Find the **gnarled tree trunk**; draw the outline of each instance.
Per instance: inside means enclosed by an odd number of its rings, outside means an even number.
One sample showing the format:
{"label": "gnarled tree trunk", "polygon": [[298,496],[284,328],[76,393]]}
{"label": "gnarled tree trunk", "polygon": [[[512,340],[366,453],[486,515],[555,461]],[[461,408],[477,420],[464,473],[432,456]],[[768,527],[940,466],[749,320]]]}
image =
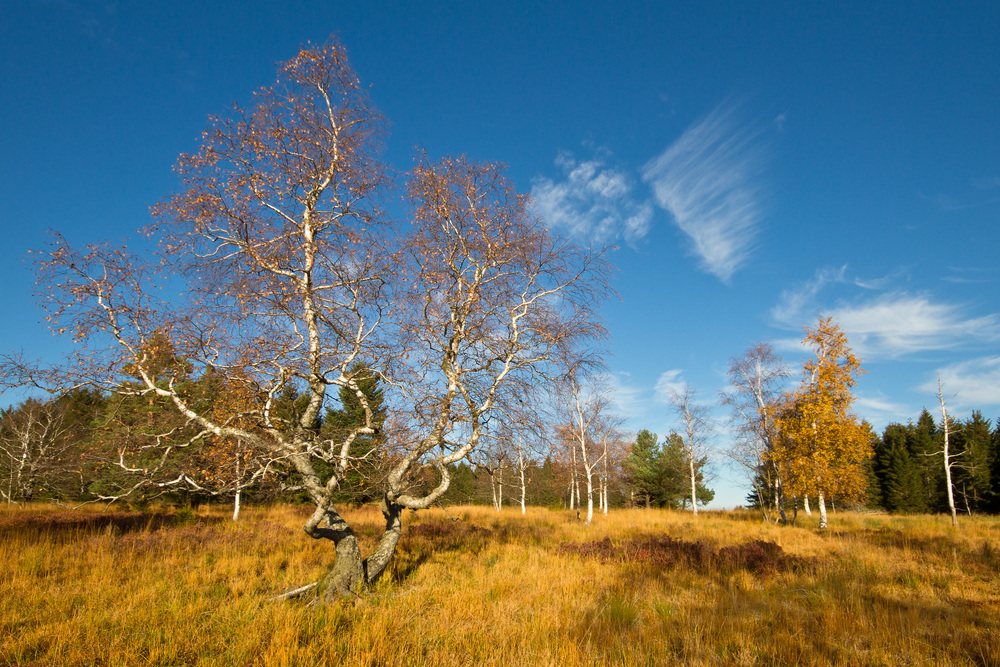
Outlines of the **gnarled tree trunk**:
{"label": "gnarled tree trunk", "polygon": [[357,539],[352,529],[334,509],[328,509],[325,514],[328,526],[307,528],[306,532],[312,537],[330,539],[335,543],[336,559],[320,585],[321,596],[328,602],[339,598],[355,596],[365,586],[377,581],[393,556],[401,533],[401,505],[383,501],[382,510],[386,523],[384,532],[376,548],[366,559],[362,559]]}

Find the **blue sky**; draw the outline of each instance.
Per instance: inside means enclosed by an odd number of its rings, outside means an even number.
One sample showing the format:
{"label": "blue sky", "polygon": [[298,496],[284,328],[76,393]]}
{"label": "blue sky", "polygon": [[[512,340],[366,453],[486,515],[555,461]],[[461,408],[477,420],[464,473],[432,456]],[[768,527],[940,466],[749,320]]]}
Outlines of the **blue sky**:
{"label": "blue sky", "polygon": [[[802,328],[824,313],[842,325],[868,372],[857,387],[857,412],[880,428],[890,421],[906,421],[933,404],[938,372],[956,410],[982,409],[987,417],[1000,417],[1000,265],[997,258],[1000,195],[1000,4],[990,2],[672,3],[505,2],[501,3],[259,2],[109,2],[24,0],[6,8],[0,28],[3,234],[0,348],[38,357],[55,355],[62,344],[41,326],[26,250],[44,246],[47,229],[59,229],[75,242],[125,238],[148,221],[148,208],[178,187],[172,168],[179,153],[194,150],[209,114],[221,114],[273,79],[276,62],[290,58],[301,44],[337,34],[374,101],[392,123],[387,158],[404,170],[418,147],[433,157],[451,153],[501,162],[554,228],[598,243],[614,243],[618,299],[607,305],[617,402],[630,427],[665,433],[674,425],[662,394],[673,383],[688,381],[708,401],[724,386],[727,361],[758,340],[770,340],[792,364],[800,364]],[[721,504],[739,503],[744,494],[724,468],[716,485]]]}

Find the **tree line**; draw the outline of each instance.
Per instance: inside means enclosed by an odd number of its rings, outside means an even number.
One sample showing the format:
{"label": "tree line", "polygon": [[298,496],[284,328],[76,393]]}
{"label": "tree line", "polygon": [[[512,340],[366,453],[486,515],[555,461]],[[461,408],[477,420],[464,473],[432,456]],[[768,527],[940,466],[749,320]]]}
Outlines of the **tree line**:
{"label": "tree line", "polygon": [[[42,501],[74,503],[121,499],[141,508],[153,501],[186,506],[207,503],[232,503],[237,520],[241,501],[264,503],[279,500],[309,503],[295,467],[267,458],[235,439],[209,435],[196,439],[165,398],[134,393],[138,385],[131,381],[108,393],[91,388],[77,389],[48,400],[30,398],[0,414],[0,499],[9,504]],[[486,444],[466,460],[449,466],[450,485],[438,504],[479,504],[496,508],[533,506],[577,510],[587,505],[585,456],[592,464],[591,496],[597,498],[597,511],[632,506],[686,508],[691,498],[685,487],[687,465],[682,437],[673,432],[660,447],[653,434],[643,430],[632,444],[603,404],[598,412],[611,431],[599,432],[596,419],[581,436],[569,422],[539,423],[536,407],[536,428],[521,428],[516,440],[510,436],[508,423],[488,435]],[[356,437],[349,446],[350,465],[335,496],[336,502],[361,505],[379,502],[380,483],[396,462],[384,431],[389,414],[385,391],[377,373],[359,366],[354,371],[377,433]],[[342,387],[314,425],[319,438],[337,440],[366,422],[364,407],[354,392]],[[230,411],[237,399],[213,373],[193,379],[184,390],[210,412]],[[293,422],[305,408],[308,397],[288,386],[275,401],[274,412]],[[714,494],[701,483],[705,456],[698,463],[698,503],[710,502]],[[414,487],[425,493],[434,483],[433,476],[413,480]],[[164,366],[184,366],[168,352]]]}
{"label": "tree line", "polygon": [[[758,343],[730,364],[730,390],[721,400],[732,409],[737,444],[727,453],[746,466],[754,486],[747,503],[779,521],[783,512],[810,511],[809,496],[818,490],[833,503],[899,513],[949,512],[951,504],[966,514],[1000,512],[1000,430],[975,409],[964,421],[948,415],[952,502],[943,457],[945,426],[925,408],[915,423],[887,425],[880,437],[853,417],[854,449],[819,439],[819,432],[843,434],[850,425],[837,424],[836,401],[847,402],[849,391],[838,396],[821,383],[842,381],[820,368],[819,363],[855,365],[842,334],[829,319],[807,335],[817,344],[818,357],[804,365],[804,385],[792,391],[783,386],[790,373],[768,345]],[[234,438],[205,434],[198,438],[166,397],[147,394],[133,378],[110,392],[81,387],[46,401],[32,398],[0,414],[0,499],[7,503],[43,500],[78,502],[124,498],[140,507],[155,498],[178,504],[232,502],[236,519],[242,498],[265,503],[280,498],[310,502],[296,468],[268,458]],[[674,393],[674,408],[681,424],[694,425],[687,436],[672,431],[661,441],[648,429],[629,437],[609,409],[607,392],[598,385],[569,385],[560,397],[561,411],[539,407],[491,425],[478,452],[448,467],[451,482],[439,503],[524,507],[530,505],[579,510],[596,494],[598,512],[613,507],[695,508],[713,501],[714,493],[706,484],[707,450],[688,446],[713,429],[688,387]],[[351,370],[358,391],[343,386],[312,426],[319,438],[340,442],[353,433],[348,449],[350,463],[333,498],[340,503],[366,504],[379,501],[380,483],[398,461],[387,441],[388,406],[380,374],[358,363]],[[193,364],[179,358],[167,339],[155,336],[149,346],[151,374],[181,384],[190,403],[209,413],[232,413],[243,396],[212,369],[193,379]],[[289,384],[274,401],[275,416],[293,424],[307,408],[308,396]],[[827,391],[830,415],[812,416],[804,431],[812,443],[795,442],[791,434],[803,430],[802,403]],[[413,478],[412,487],[425,494],[434,487],[434,476]],[[823,475],[836,478],[836,485],[819,486]],[[371,434],[356,432],[368,422],[375,427]],[[587,468],[595,478],[587,494]]]}
{"label": "tree line", "polygon": [[[889,424],[875,443],[871,465],[868,504],[895,513],[950,512],[943,454],[945,423],[925,408],[915,422]],[[964,420],[948,416],[950,455],[954,462],[952,483],[954,502],[958,511],[964,513],[1000,513],[1000,422],[994,426],[979,410],[972,410]]]}

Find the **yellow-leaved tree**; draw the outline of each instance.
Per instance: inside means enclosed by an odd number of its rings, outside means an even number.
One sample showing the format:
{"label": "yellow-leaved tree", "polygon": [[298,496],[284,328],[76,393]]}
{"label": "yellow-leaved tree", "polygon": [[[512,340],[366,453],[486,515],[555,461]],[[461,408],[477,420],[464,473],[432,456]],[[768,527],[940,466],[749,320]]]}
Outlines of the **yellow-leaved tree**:
{"label": "yellow-leaved tree", "polygon": [[863,371],[858,357],[851,352],[846,335],[830,318],[821,317],[815,330],[807,327],[804,343],[814,349],[815,357],[804,364],[803,381],[799,388],[782,396],[776,408],[777,414],[776,423],[781,433],[779,446],[775,448],[774,457],[780,468],[787,471],[786,491],[795,496],[818,497],[821,530],[827,528],[826,497],[834,497],[845,500],[861,500],[866,490],[864,464],[872,455],[872,433],[868,424],[859,420],[851,408],[854,400],[852,390]]}

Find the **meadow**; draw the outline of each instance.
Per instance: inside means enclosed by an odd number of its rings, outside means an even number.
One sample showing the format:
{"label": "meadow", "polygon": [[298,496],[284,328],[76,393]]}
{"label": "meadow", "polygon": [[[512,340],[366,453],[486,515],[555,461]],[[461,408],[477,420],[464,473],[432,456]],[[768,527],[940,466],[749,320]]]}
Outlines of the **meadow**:
{"label": "meadow", "polygon": [[[837,513],[827,531],[817,532],[814,518],[802,517],[796,527],[771,526],[752,513],[616,510],[586,526],[571,513],[534,508],[524,517],[514,508],[451,507],[406,515],[398,552],[386,576],[358,599],[324,606],[308,595],[290,601],[268,601],[274,594],[320,579],[334,554],[331,543],[309,539],[300,529],[308,509],[291,506],[245,508],[237,524],[228,519],[229,508],[177,511],[77,510],[36,506],[0,509],[0,665],[825,665],[1000,665],[1000,521],[990,517],[964,518],[956,531],[943,516],[898,517]],[[374,508],[348,512],[369,549],[382,519]]]}

